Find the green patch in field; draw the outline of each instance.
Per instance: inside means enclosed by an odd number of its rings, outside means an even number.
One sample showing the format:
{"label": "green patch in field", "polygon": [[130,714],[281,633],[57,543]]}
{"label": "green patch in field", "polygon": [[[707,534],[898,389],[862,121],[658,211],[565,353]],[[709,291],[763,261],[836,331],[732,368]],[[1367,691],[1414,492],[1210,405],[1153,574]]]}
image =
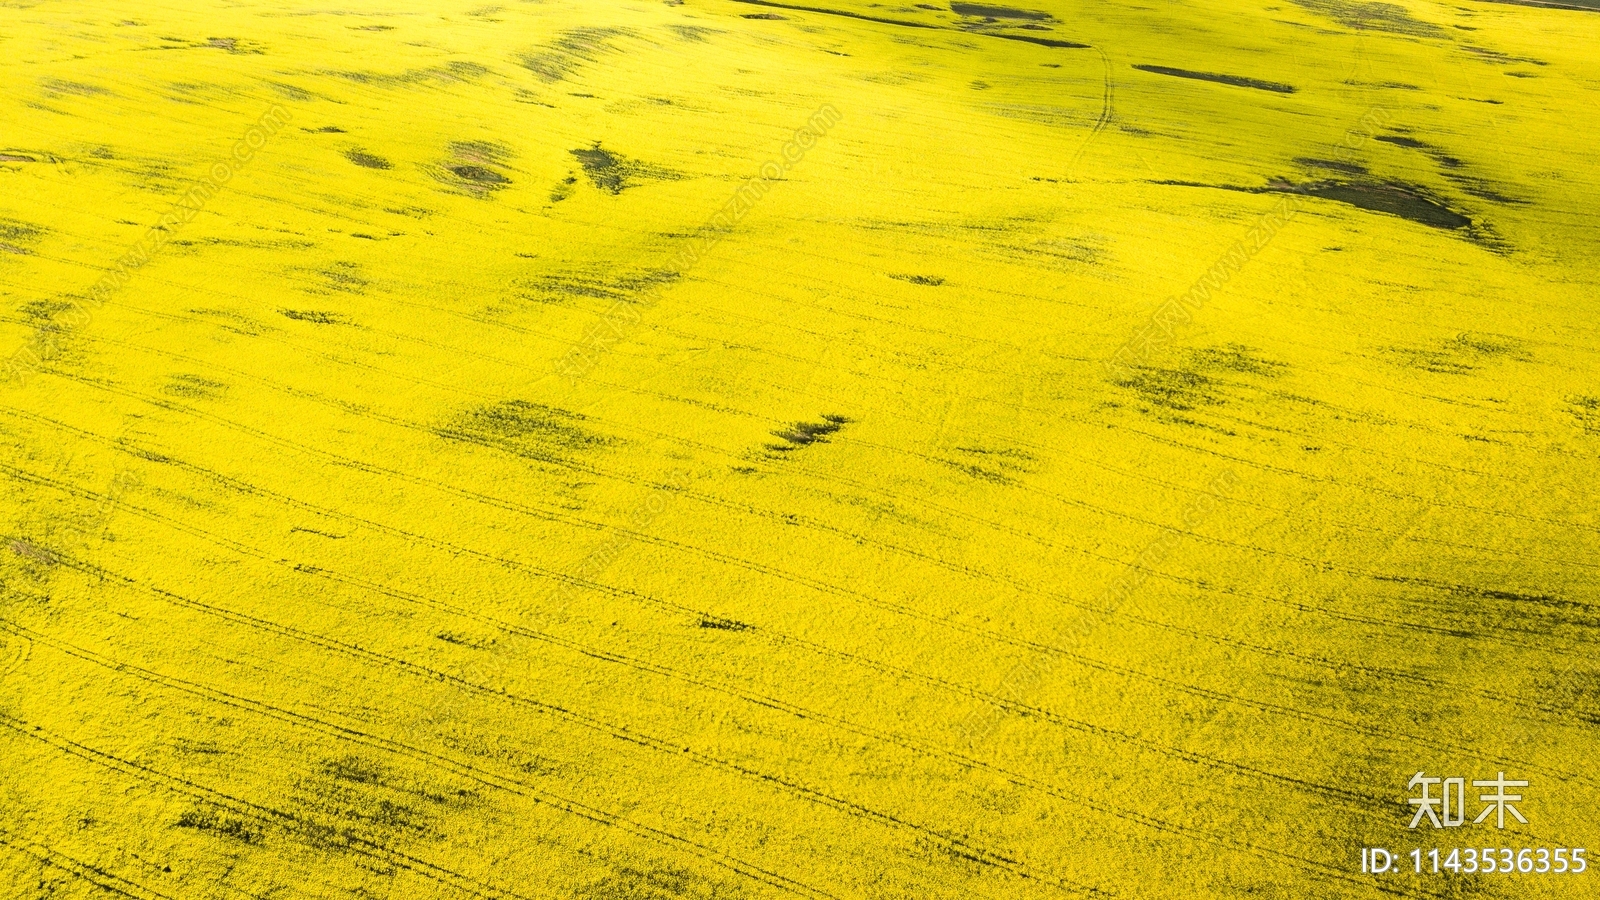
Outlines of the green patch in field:
{"label": "green patch in field", "polygon": [[767,449],[774,452],[784,453],[818,443],[826,443],[828,438],[842,429],[844,425],[849,424],[852,420],[840,415],[824,414],[819,422],[797,422],[790,426],[773,431],[773,435],[782,439],[786,443],[780,444],[766,444]]}
{"label": "green patch in field", "polygon": [[308,775],[297,782],[294,800],[299,807],[322,821],[313,824],[307,814],[307,832],[315,838],[320,835],[330,847],[381,839],[399,832],[428,836],[438,835],[431,823],[432,815],[416,801],[423,800],[446,806],[458,805],[460,795],[442,786],[416,782],[404,774],[354,754],[348,754],[340,758],[324,760]]}
{"label": "green patch in field", "polygon": [[589,428],[583,415],[542,404],[518,400],[508,400],[467,410],[436,430],[437,435],[447,439],[497,448],[521,457],[544,461],[567,458],[576,453],[587,452],[615,445],[618,439],[597,433]]}
{"label": "green patch in field", "polygon": [[975,17],[999,19],[1014,19],[1030,21],[1049,21],[1054,19],[1048,12],[1020,9],[991,4],[954,2],[950,4],[950,9],[958,15],[966,17]]}
{"label": "green patch in field", "polygon": [[556,39],[546,46],[519,54],[518,63],[545,83],[554,83],[565,79],[583,64],[595,62],[603,55],[619,52],[615,40],[632,34],[628,29],[609,27],[581,27],[562,32]]}
{"label": "green patch in field", "polygon": [[412,69],[393,74],[361,71],[324,71],[319,74],[340,78],[360,84],[378,87],[416,87],[449,85],[471,83],[490,73],[490,69],[480,64],[456,59],[441,66],[430,66]]}
{"label": "green patch in field", "polygon": [[1200,372],[1185,368],[1176,369],[1148,366],[1135,368],[1132,375],[1116,381],[1116,385],[1133,391],[1150,405],[1178,411],[1191,411],[1202,405],[1221,405],[1225,403],[1220,382]]}
{"label": "green patch in field", "polygon": [[341,313],[321,310],[306,310],[280,309],[279,313],[288,318],[298,321],[308,322],[314,324],[329,325],[344,324],[346,320]]}
{"label": "green patch in field", "polygon": [[244,819],[223,815],[210,809],[198,808],[183,812],[174,824],[176,827],[196,830],[250,845],[260,844],[265,839],[259,826]]}
{"label": "green patch in field", "polygon": [[1230,432],[1176,413],[1190,413],[1206,407],[1225,406],[1239,390],[1247,388],[1252,380],[1278,378],[1289,368],[1286,364],[1266,357],[1254,348],[1240,344],[1230,343],[1186,350],[1181,365],[1173,367],[1149,366],[1136,367],[1131,375],[1113,382],[1119,387],[1132,391],[1145,405],[1139,410],[1160,420]]}
{"label": "green patch in field", "polygon": [[502,164],[513,158],[515,154],[509,146],[499,142],[482,140],[452,141],[447,147],[454,157],[462,161],[487,165],[492,164]]}
{"label": "green patch in field", "polygon": [[1412,149],[1424,149],[1430,146],[1415,139],[1409,137],[1397,135],[1380,135],[1373,139],[1380,142],[1389,143],[1394,145]]}
{"label": "green patch in field", "polygon": [[1464,634],[1515,633],[1547,640],[1560,633],[1592,635],[1600,628],[1600,609],[1591,603],[1540,590],[1522,590],[1505,587],[1485,587],[1475,584],[1417,576],[1377,575],[1377,580],[1408,585],[1413,590],[1403,597],[1404,604],[1420,615],[1427,615],[1450,632]]}
{"label": "green patch in field", "polygon": [[324,760],[321,769],[322,774],[337,780],[362,784],[377,785],[386,782],[386,773],[382,766],[375,762],[351,754],[340,758]]}
{"label": "green patch in field", "polygon": [[625,162],[620,157],[605,150],[596,142],[591,148],[568,151],[579,161],[585,174],[594,186],[609,193],[618,194],[627,186],[628,168]]}
{"label": "green patch in field", "polygon": [[1348,28],[1360,31],[1378,31],[1420,37],[1444,37],[1446,32],[1438,26],[1415,18],[1406,7],[1397,4],[1367,0],[1293,0],[1298,6],[1331,19]]}
{"label": "green patch in field", "polygon": [[306,286],[302,289],[307,293],[317,295],[327,295],[333,292],[362,295],[371,282],[362,274],[359,264],[346,261],[335,261],[330,267],[310,272],[320,280],[320,284],[316,286]]}
{"label": "green patch in field", "polygon": [[941,458],[940,462],[966,475],[996,484],[1013,484],[1016,476],[1035,472],[1036,456],[1026,451],[1014,448],[997,448],[978,446],[961,446],[953,449],[959,456],[952,458]]}
{"label": "green patch in field", "polygon": [[355,165],[366,168],[384,170],[392,168],[392,164],[385,158],[357,149],[351,149],[344,152],[345,157]]}
{"label": "green patch in field", "polygon": [[962,446],[955,448],[956,452],[972,457],[992,460],[1002,468],[1020,472],[1032,472],[1037,458],[1031,453],[1021,449],[1005,447],[998,448],[978,446]]}
{"label": "green patch in field", "polygon": [[492,638],[486,639],[474,637],[470,635],[448,631],[442,631],[435,634],[435,638],[444,642],[473,649],[482,650],[490,649],[497,643],[497,639]]}
{"label": "green patch in field", "polygon": [[1600,0],[1480,0],[1480,2],[1492,2],[1540,8],[1575,11],[1600,12]]}
{"label": "green patch in field", "polygon": [[1586,396],[1581,395],[1568,398],[1569,411],[1583,430],[1590,434],[1600,434],[1600,397]]}
{"label": "green patch in field", "polygon": [[229,388],[228,384],[191,374],[177,374],[170,377],[167,383],[162,388],[162,392],[170,396],[188,399],[216,399],[222,397]]}
{"label": "green patch in field", "polygon": [[701,618],[698,624],[698,628],[705,629],[731,631],[747,631],[752,627],[745,623],[729,619],[715,618]]}
{"label": "green patch in field", "polygon": [[1304,194],[1346,204],[1363,210],[1386,213],[1434,228],[1453,230],[1465,229],[1474,224],[1472,219],[1451,209],[1441,201],[1430,196],[1420,188],[1393,183],[1351,182],[1346,183],[1331,182],[1303,186],[1294,189]]}
{"label": "green patch in field", "polygon": [[1521,340],[1509,336],[1474,332],[1462,332],[1448,343],[1466,352],[1483,357],[1498,357],[1523,362],[1530,361],[1532,357],[1527,353]]}
{"label": "green patch in field", "polygon": [[0,253],[8,253],[16,255],[27,255],[32,253],[28,246],[37,243],[45,232],[45,228],[17,220],[0,217]]}
{"label": "green patch in field", "polygon": [[1461,360],[1455,355],[1448,352],[1425,348],[1406,348],[1392,347],[1385,350],[1401,365],[1405,367],[1437,374],[1460,375],[1468,375],[1476,370],[1476,366]]}
{"label": "green patch in field", "polygon": [[1488,48],[1473,46],[1468,45],[1460,49],[1484,62],[1502,65],[1529,64],[1539,66],[1547,66],[1548,62],[1536,58],[1521,56],[1517,56]]}
{"label": "green patch in field", "polygon": [[1187,351],[1188,367],[1198,371],[1226,372],[1274,378],[1280,376],[1288,367],[1284,363],[1264,357],[1256,348],[1234,343],[1197,348]]}
{"label": "green patch in field", "polygon": [[63,301],[51,300],[34,300],[23,304],[18,310],[19,313],[36,324],[51,323],[57,314],[71,309],[72,305]]}
{"label": "green patch in field", "polygon": [[114,92],[101,86],[54,78],[47,78],[40,83],[47,97],[56,97],[64,95],[71,95],[83,97],[115,96]]}
{"label": "green patch in field", "polygon": [[645,869],[621,866],[601,879],[578,890],[576,900],[732,900],[741,894],[720,883],[711,881],[688,871],[665,865]]}
{"label": "green patch in field", "polygon": [[1523,348],[1522,342],[1514,338],[1498,335],[1464,332],[1434,345],[1385,348],[1385,353],[1398,364],[1404,367],[1437,374],[1456,375],[1468,375],[1493,362],[1501,360],[1527,362],[1532,358]]}
{"label": "green patch in field", "polygon": [[585,299],[638,301],[640,296],[659,286],[672,283],[680,277],[678,272],[667,270],[655,270],[640,273],[620,274],[613,272],[567,272],[516,279],[513,283],[521,299],[542,303],[564,303]]}
{"label": "green patch in field", "polygon": [[1010,485],[1015,482],[1011,477],[999,471],[974,463],[944,458],[940,458],[938,461],[954,470],[973,478],[999,485]]}
{"label": "green patch in field", "polygon": [[636,179],[674,180],[681,176],[668,170],[630,159],[618,153],[604,149],[597,140],[590,148],[569,150],[570,154],[578,161],[584,173],[595,188],[615,196],[635,184]]}
{"label": "green patch in field", "polygon": [[417,808],[407,804],[398,803],[387,798],[382,798],[371,804],[370,808],[355,814],[379,828],[387,830],[421,830]]}
{"label": "green patch in field", "polygon": [[1574,718],[1590,726],[1600,726],[1600,671],[1579,667],[1559,674],[1544,680],[1540,687],[1540,696],[1547,698]]}
{"label": "green patch in field", "polygon": [[681,24],[673,24],[668,27],[681,40],[692,43],[704,43],[708,41],[708,36],[721,33],[716,29],[700,26]]}
{"label": "green patch in field", "polygon": [[203,46],[214,49],[221,49],[231,54],[249,54],[256,55],[263,54],[265,51],[262,45],[256,42],[232,37],[210,37]]}
{"label": "green patch in field", "polygon": [[480,186],[489,185],[498,186],[510,183],[510,179],[488,167],[473,164],[457,163],[444,166],[445,170],[460,181]]}
{"label": "green patch in field", "polygon": [[513,154],[509,147],[498,142],[482,141],[455,141],[448,144],[449,158],[438,164],[423,167],[434,179],[450,187],[455,192],[482,199],[513,182],[501,170]]}
{"label": "green patch in field", "polygon": [[572,195],[578,180],[576,174],[570,173],[550,190],[549,198],[552,203],[563,201]]}

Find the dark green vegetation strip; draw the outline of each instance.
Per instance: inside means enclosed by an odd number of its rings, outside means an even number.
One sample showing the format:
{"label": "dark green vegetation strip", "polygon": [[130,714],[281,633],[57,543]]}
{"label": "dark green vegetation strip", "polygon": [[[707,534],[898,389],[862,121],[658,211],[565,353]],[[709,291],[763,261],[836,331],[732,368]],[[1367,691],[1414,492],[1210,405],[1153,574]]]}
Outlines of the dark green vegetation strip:
{"label": "dark green vegetation strip", "polygon": [[955,2],[950,4],[950,9],[957,14],[962,16],[996,18],[1009,18],[1042,21],[1051,19],[1050,14],[1042,11],[1026,10],[986,4],[964,3]]}
{"label": "dark green vegetation strip", "polygon": [[1342,25],[1357,32],[1372,31],[1421,37],[1443,38],[1445,31],[1437,25],[1413,17],[1405,7],[1397,4],[1370,0],[1293,0],[1298,6],[1330,18]]}
{"label": "dark green vegetation strip", "polygon": [[837,432],[852,420],[840,415],[826,414],[821,417],[821,422],[798,422],[789,427],[771,432],[774,436],[782,438],[787,444],[767,444],[767,450],[785,452],[816,443],[826,443],[828,437]]}
{"label": "dark green vegetation strip", "polygon": [[1090,45],[1056,39],[1044,38],[1026,35],[988,33],[983,36],[1031,43],[1049,47],[1073,49],[1088,49]]}
{"label": "dark green vegetation strip", "polygon": [[[871,16],[842,10],[778,3],[771,0],[732,0],[736,2],[761,6],[839,16],[883,24],[932,30],[951,30],[939,25]],[[1022,35],[1003,34],[987,32],[963,32],[961,33],[1026,42],[1048,47],[1074,49],[1087,49],[1090,45],[1062,40]]]}
{"label": "dark green vegetation strip", "polygon": [[1563,0],[1559,3],[1552,0],[1481,0],[1481,2],[1493,2],[1511,5],[1518,5],[1542,8],[1578,11],[1600,12],[1600,0]]}
{"label": "dark green vegetation strip", "polygon": [[389,161],[379,156],[353,149],[345,151],[345,155],[348,160],[358,166],[375,169],[389,169],[393,167]]}
{"label": "dark green vegetation strip", "polygon": [[1472,225],[1472,220],[1413,190],[1396,185],[1384,184],[1368,185],[1364,184],[1333,183],[1301,187],[1299,191],[1305,194],[1348,204],[1362,209],[1388,213],[1432,227],[1447,229],[1461,229]]}
{"label": "dark green vegetation strip", "polygon": [[908,27],[939,30],[940,26],[925,23],[877,17],[841,10],[777,3],[770,0],[733,0],[736,2],[762,6],[840,16],[879,23]]}
{"label": "dark green vegetation strip", "polygon": [[579,161],[585,173],[596,187],[612,194],[619,194],[626,186],[627,172],[616,157],[603,149],[597,143],[588,149],[576,149],[568,152]]}
{"label": "dark green vegetation strip", "polygon": [[1222,74],[1200,72],[1164,66],[1153,65],[1133,64],[1134,69],[1152,73],[1258,89],[1281,93],[1294,93],[1297,89],[1290,85],[1245,77]]}
{"label": "dark green vegetation strip", "polygon": [[1299,185],[1279,184],[1255,187],[1170,180],[1160,180],[1152,183],[1172,186],[1197,187],[1260,194],[1298,194],[1336,201],[1370,211],[1384,212],[1418,223],[1442,229],[1463,229],[1473,225],[1471,218],[1454,211],[1416,188],[1389,182],[1358,182],[1322,181]]}

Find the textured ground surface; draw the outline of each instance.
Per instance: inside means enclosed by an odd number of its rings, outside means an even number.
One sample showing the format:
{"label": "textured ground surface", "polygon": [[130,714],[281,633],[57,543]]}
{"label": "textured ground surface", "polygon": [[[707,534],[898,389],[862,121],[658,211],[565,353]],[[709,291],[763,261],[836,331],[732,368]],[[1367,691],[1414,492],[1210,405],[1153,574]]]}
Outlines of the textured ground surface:
{"label": "textured ground surface", "polygon": [[[1004,898],[1065,896],[1287,898],[1594,896],[1596,871],[1579,876],[1362,876],[1359,848],[1600,846],[1600,516],[1596,114],[1600,13],[1508,3],[1245,2],[958,4],[643,2],[4,2],[0,14],[0,535],[0,897]],[[1525,825],[1408,832],[1407,779],[1415,773],[1526,779]],[[1128,351],[1177,295],[1192,298],[1159,347]]]}

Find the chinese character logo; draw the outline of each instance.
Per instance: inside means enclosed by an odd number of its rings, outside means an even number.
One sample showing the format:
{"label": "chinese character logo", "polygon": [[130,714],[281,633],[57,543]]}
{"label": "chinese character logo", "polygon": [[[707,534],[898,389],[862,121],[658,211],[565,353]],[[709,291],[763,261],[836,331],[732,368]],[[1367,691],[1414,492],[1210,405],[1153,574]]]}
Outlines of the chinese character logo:
{"label": "chinese character logo", "polygon": [[[1417,809],[1408,827],[1415,830],[1425,818],[1433,828],[1450,828],[1462,826],[1466,820],[1466,779],[1462,777],[1430,777],[1420,770],[1409,780],[1407,788],[1421,795],[1410,797],[1407,802]],[[1508,780],[1502,770],[1494,780],[1473,780],[1472,785],[1477,788],[1493,788],[1492,792],[1479,794],[1479,801],[1486,804],[1474,820],[1472,824],[1482,824],[1491,814],[1495,815],[1497,828],[1504,829],[1507,812],[1519,823],[1528,824],[1527,820],[1514,804],[1523,800],[1521,793],[1507,793],[1507,788],[1527,787],[1530,782],[1523,780]],[[1435,787],[1439,789],[1438,795],[1433,794]]]}

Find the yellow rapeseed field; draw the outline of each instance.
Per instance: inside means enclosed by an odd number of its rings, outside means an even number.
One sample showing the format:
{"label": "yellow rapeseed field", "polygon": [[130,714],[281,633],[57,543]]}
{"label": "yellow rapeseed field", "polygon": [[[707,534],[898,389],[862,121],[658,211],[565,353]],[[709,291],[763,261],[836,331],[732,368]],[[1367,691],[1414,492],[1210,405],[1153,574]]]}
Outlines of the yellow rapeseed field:
{"label": "yellow rapeseed field", "polygon": [[[0,1],[0,898],[610,898],[1571,898],[1600,896],[1569,851],[1600,846],[1600,214],[1600,4],[1413,0],[940,3],[720,0]],[[1429,850],[1561,851],[1561,869],[1434,870]],[[1412,827],[1419,772],[1467,810],[1464,824]],[[1485,779],[1523,783],[1514,816],[1475,822]]]}

